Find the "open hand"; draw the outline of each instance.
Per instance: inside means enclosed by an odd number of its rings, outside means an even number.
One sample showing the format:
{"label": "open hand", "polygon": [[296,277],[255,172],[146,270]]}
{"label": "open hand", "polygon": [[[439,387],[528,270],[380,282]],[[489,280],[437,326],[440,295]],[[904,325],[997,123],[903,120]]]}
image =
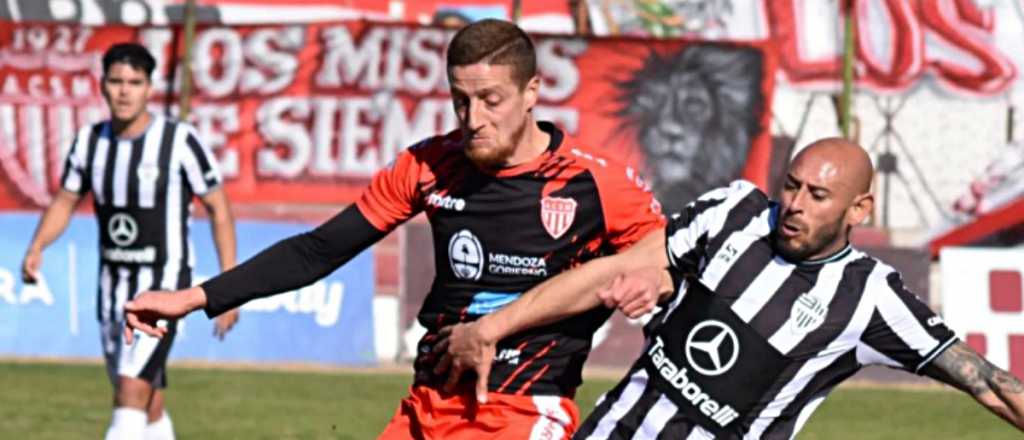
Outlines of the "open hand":
{"label": "open hand", "polygon": [[442,328],[439,332],[441,339],[434,347],[433,354],[442,356],[433,370],[437,374],[444,374],[447,370],[448,378],[444,387],[446,391],[452,392],[464,373],[468,371],[474,371],[477,376],[475,391],[478,402],[483,403],[487,402],[488,380],[490,370],[496,351],[496,341],[492,341],[485,337],[481,329],[480,320],[469,323],[459,324]]}
{"label": "open hand", "polygon": [[215,318],[214,327],[214,336],[221,340],[223,340],[225,336],[237,323],[239,319],[239,309],[234,309],[220,315]]}
{"label": "open hand", "polygon": [[[159,291],[143,292],[125,304],[125,316],[126,320],[125,335],[126,343],[131,344],[133,340],[133,330],[137,330],[154,337],[163,337],[168,330],[157,323],[162,320],[175,320],[204,305],[197,302],[197,293],[192,289],[171,292]],[[198,293],[205,304],[205,294],[199,289]]]}

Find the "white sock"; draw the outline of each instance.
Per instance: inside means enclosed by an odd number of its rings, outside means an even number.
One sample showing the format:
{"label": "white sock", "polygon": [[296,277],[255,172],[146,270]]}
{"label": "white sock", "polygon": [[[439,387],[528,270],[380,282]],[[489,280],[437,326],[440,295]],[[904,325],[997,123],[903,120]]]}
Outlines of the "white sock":
{"label": "white sock", "polygon": [[143,438],[147,422],[147,415],[145,411],[139,409],[124,407],[119,407],[114,409],[111,423],[106,433],[105,440],[137,440]]}
{"label": "white sock", "polygon": [[174,440],[175,437],[173,429],[173,425],[168,413],[165,410],[161,415],[160,419],[147,425],[145,429],[145,440]]}

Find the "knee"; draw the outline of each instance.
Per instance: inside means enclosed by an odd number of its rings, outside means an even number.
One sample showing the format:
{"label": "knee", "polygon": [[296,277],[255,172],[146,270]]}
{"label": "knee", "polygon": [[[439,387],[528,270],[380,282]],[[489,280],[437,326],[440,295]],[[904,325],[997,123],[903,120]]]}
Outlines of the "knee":
{"label": "knee", "polygon": [[148,382],[140,379],[121,376],[118,379],[118,385],[115,394],[115,402],[117,407],[127,407],[145,410],[147,407],[152,396],[153,388]]}

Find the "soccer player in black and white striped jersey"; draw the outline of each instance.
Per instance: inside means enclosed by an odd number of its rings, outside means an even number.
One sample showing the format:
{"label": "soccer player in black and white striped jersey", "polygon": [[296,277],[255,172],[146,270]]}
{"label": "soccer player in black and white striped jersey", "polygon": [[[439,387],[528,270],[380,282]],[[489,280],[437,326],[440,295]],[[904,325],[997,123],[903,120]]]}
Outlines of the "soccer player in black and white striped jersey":
{"label": "soccer player in black and white striped jersey", "polygon": [[971,394],[980,404],[1024,431],[1024,386],[1018,378],[994,366],[954,336],[941,320],[904,287],[898,271],[850,246],[848,231],[872,213],[873,199],[869,189],[873,173],[870,159],[860,146],[841,139],[825,139],[808,146],[791,163],[780,202],[772,201],[752,184],[741,181],[706,194],[674,216],[663,234],[656,231],[622,254],[598,259],[545,282],[508,306],[473,323],[450,327],[441,333],[448,335],[446,357],[440,365],[451,365],[450,384],[466,370],[476,370],[479,390],[494,355],[493,341],[528,328],[560,320],[603,303],[636,318],[659,304],[660,308],[645,328],[646,347],[625,378],[604,396],[573,438],[585,439],[792,439],[830,391],[865,365],[878,364],[926,375]]}
{"label": "soccer player in black and white striped jersey", "polygon": [[[100,268],[97,311],[105,360],[114,391],[115,408],[106,439],[174,439],[173,428],[164,408],[162,388],[166,386],[165,364],[174,337],[159,339],[144,336],[127,346],[121,340],[124,319],[123,306],[138,292],[155,289],[173,290],[190,286],[194,255],[188,234],[193,196],[198,196],[209,213],[221,269],[235,266],[235,229],[227,197],[221,187],[221,176],[211,151],[202,144],[191,126],[146,111],[151,92],[151,75],[156,63],[150,53],[139,44],[125,43],[112,46],[103,57],[102,91],[109,107],[112,119],[80,129],[67,155],[60,188],[40,221],[23,263],[22,275],[25,282],[35,282],[42,259],[42,250],[64,231],[74,210],[85,194],[92,192],[100,234]],[[237,310],[225,315],[215,323],[215,334],[221,338],[237,320]],[[170,322],[165,324],[172,335],[177,322]]]}

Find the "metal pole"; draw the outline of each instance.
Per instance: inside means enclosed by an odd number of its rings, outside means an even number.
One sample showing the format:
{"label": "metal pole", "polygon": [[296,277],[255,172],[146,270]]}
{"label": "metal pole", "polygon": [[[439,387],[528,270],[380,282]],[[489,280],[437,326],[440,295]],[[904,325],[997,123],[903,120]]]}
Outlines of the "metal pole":
{"label": "metal pole", "polygon": [[1006,133],[1006,141],[1008,144],[1014,141],[1015,108],[1013,104],[1009,104],[1007,108]]}
{"label": "metal pole", "polygon": [[570,7],[573,11],[576,35],[581,36],[590,35],[591,31],[588,18],[589,11],[588,10],[587,0],[570,0]]}
{"label": "metal pole", "polygon": [[191,94],[191,80],[192,74],[191,69],[192,51],[194,39],[196,20],[196,7],[195,0],[187,0],[185,5],[184,18],[184,30],[185,34],[184,47],[184,53],[181,65],[181,87],[179,93],[179,111],[178,116],[180,120],[186,120],[190,112]]}
{"label": "metal pole", "polygon": [[846,13],[844,19],[844,35],[843,80],[843,86],[840,104],[841,119],[840,124],[842,136],[848,139],[850,138],[851,114],[851,110],[853,90],[853,73],[855,58],[855,51],[854,36],[855,32],[854,23],[854,2],[857,0],[844,0],[844,8]]}
{"label": "metal pole", "polygon": [[512,5],[512,21],[518,24],[521,18],[522,12],[522,4],[521,0],[513,0]]}

